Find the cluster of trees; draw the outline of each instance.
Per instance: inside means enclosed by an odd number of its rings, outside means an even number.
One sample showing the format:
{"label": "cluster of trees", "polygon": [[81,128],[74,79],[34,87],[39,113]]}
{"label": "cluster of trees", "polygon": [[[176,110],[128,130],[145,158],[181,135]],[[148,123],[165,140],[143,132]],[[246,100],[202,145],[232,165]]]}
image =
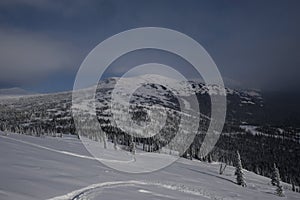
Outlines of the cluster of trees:
{"label": "cluster of trees", "polygon": [[62,136],[63,133],[75,134],[75,129],[73,121],[70,110],[71,100],[72,99],[66,100],[66,94],[58,94],[51,98],[47,95],[43,96],[28,97],[20,98],[19,100],[11,101],[4,103],[0,104],[0,130],[5,131],[14,132],[22,134],[32,135],[37,136],[43,135],[56,136]]}
{"label": "cluster of trees", "polygon": [[[243,170],[241,158],[239,153],[237,150],[236,155],[236,160],[235,165],[236,171],[235,169],[236,180],[237,184],[242,186],[243,187],[247,187],[247,186],[244,173]],[[274,186],[276,186],[276,194],[281,197],[284,197],[284,192],[283,187],[281,183],[281,180],[279,171],[275,164],[274,163],[271,180],[271,184]],[[220,170],[222,168],[221,166]]]}
{"label": "cluster of trees", "polygon": [[235,153],[237,149],[243,158],[243,165],[245,169],[252,171],[262,176],[271,177],[273,172],[273,163],[275,162],[280,169],[280,174],[282,181],[289,183],[296,186],[300,186],[300,163],[298,162],[300,153],[300,147],[299,142],[266,135],[255,135],[250,133],[240,132],[231,132],[230,134],[222,133],[217,143],[212,151],[206,156],[201,156],[199,152],[205,134],[201,134],[197,135],[193,143],[184,155],[184,157],[198,159],[202,161],[217,161],[225,163],[229,165],[234,165],[236,156]]}
{"label": "cluster of trees", "polygon": [[54,118],[55,119],[44,121],[30,120],[23,121],[23,123],[19,123],[19,121],[14,122],[10,120],[0,121],[0,130],[3,131],[11,132],[29,135],[35,136],[39,136],[44,135],[56,137],[62,137],[63,134],[73,134],[75,133],[75,129],[74,125],[73,120],[72,118],[61,120]]}

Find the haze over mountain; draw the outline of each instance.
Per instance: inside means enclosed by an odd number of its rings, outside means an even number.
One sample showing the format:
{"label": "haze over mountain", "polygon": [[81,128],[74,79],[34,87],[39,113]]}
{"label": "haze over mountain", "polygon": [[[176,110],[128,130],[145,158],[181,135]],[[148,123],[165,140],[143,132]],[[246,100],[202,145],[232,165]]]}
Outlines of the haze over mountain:
{"label": "haze over mountain", "polygon": [[25,90],[21,88],[15,87],[11,88],[0,89],[0,96],[18,96],[29,95],[36,94],[36,93]]}

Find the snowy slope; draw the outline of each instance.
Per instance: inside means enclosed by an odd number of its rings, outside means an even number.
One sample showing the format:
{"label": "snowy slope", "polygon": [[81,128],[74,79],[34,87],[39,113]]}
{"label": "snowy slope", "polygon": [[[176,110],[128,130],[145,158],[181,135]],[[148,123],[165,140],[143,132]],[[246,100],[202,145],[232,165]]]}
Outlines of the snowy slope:
{"label": "snowy slope", "polygon": [[157,172],[144,174],[131,174],[119,172],[106,167],[91,157],[79,140],[73,137],[53,138],[48,137],[42,138],[13,134],[5,134],[1,131],[0,136],[0,200],[14,200],[18,199],[27,200],[34,200],[49,199],[53,200],[66,199],[129,199],[133,200],[138,199],[193,199],[197,200],[208,199],[241,199],[245,200],[256,199],[274,200],[279,199],[300,199],[300,194],[286,190],[286,198],[281,198],[274,195],[275,188],[269,185],[270,179],[245,171],[248,188],[242,188],[235,184],[235,180],[233,174],[234,170],[231,166],[227,168],[224,175],[218,175],[219,164],[215,163],[211,164],[181,159],[172,165]]}

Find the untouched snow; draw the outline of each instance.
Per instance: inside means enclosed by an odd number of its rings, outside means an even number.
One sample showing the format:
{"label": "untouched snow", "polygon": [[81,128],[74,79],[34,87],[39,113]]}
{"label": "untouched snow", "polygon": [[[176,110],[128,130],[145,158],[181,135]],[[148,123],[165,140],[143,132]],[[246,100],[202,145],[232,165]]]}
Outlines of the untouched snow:
{"label": "untouched snow", "polygon": [[[251,199],[267,200],[288,199],[292,200],[300,199],[300,194],[285,190],[286,197],[282,198],[274,195],[275,189],[270,183],[270,179],[255,174],[251,172],[245,171],[248,188],[243,188],[235,184],[234,167],[228,166],[223,176],[218,174],[219,164],[215,163],[210,164],[182,159],[177,160],[175,163],[168,167],[153,173],[137,174],[122,173],[104,166],[98,161],[90,155],[78,139],[72,137],[60,138],[49,138],[51,137],[40,138],[14,134],[5,134],[1,131],[0,136],[0,153],[1,157],[0,164],[0,200],[39,200],[43,199],[47,200],[88,199],[126,199],[130,200],[141,199],[145,200],[152,199],[193,199],[197,200],[216,199],[222,199],[227,200],[234,199],[253,200]],[[291,186],[284,184],[285,189]]]}
{"label": "untouched snow", "polygon": [[[130,173],[151,172],[160,169],[169,165],[178,159],[180,157],[163,154],[148,152],[146,153],[137,149],[136,154],[132,155],[130,152],[118,149],[119,150],[114,150],[113,143],[107,142],[107,149],[103,149],[103,143],[93,141],[88,139],[82,136],[81,139],[90,153],[91,151],[95,157],[95,159],[100,161],[106,165],[114,169],[118,169],[121,171]],[[97,149],[97,151],[94,150]]]}

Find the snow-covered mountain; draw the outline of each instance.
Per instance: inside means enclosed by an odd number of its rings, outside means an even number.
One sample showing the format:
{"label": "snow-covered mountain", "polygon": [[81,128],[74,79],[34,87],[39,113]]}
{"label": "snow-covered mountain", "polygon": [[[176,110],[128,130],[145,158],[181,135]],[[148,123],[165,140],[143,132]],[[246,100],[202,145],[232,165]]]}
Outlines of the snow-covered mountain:
{"label": "snow-covered mountain", "polygon": [[[155,77],[151,77],[153,83],[145,85],[136,90],[131,99],[131,104],[136,104],[145,106],[158,105],[164,106],[174,110],[179,110],[179,104],[176,95],[185,95],[193,93],[196,93],[200,106],[200,110],[204,117],[210,115],[210,95],[223,95],[226,90],[228,106],[227,121],[237,121],[238,123],[245,122],[251,123],[257,119],[258,113],[261,113],[264,107],[264,100],[261,93],[257,91],[243,91],[226,88],[225,90],[216,85],[206,85],[200,82],[194,81],[190,81],[188,87],[180,81],[172,79],[168,79],[165,85],[154,84],[156,83]],[[61,121],[71,119],[71,109],[72,91],[67,92],[48,94],[24,96],[20,98],[0,101],[0,110],[3,112],[2,121],[10,122],[10,112],[19,112],[20,121],[19,125],[31,123],[37,123],[41,126],[46,123],[50,126],[52,125],[46,122],[56,120],[57,122],[56,127]],[[110,116],[109,109],[112,92],[119,78],[110,78],[99,82],[96,97],[98,101],[97,108],[99,116]],[[179,94],[174,94],[174,92],[168,89],[169,86],[176,89]],[[134,77],[127,78],[128,83],[136,81]],[[126,94],[126,85],[123,85],[121,89]],[[84,102],[83,102],[88,110],[90,102]]]}

